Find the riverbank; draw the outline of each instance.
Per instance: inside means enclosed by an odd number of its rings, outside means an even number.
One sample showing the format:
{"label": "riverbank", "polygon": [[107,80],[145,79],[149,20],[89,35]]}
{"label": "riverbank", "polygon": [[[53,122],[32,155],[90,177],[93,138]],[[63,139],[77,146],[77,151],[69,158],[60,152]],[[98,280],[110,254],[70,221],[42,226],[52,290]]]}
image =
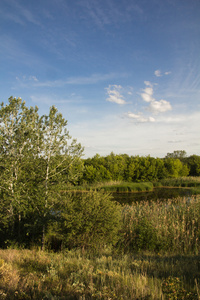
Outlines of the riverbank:
{"label": "riverbank", "polygon": [[172,199],[180,197],[188,197],[200,194],[200,177],[183,177],[181,178],[173,178],[165,179],[160,181],[152,182],[135,182],[137,183],[129,182],[124,182],[114,181],[98,183],[90,185],[78,186],[69,186],[61,191],[62,194],[67,194],[68,192],[79,193],[87,193],[88,191],[95,190],[99,191],[102,190],[111,193],[115,201],[117,201],[122,204],[130,204],[136,201],[142,201],[159,200]]}

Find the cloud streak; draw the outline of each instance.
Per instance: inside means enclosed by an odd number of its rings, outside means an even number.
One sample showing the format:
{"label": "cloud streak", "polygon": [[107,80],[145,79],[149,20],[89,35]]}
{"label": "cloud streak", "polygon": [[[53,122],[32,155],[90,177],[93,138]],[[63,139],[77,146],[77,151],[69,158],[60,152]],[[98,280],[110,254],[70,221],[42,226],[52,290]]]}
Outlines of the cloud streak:
{"label": "cloud streak", "polygon": [[135,114],[131,112],[127,112],[129,113],[125,114],[128,118],[133,120],[137,122],[138,123],[150,123],[148,122],[152,123],[156,121],[155,120],[153,117],[144,117],[142,113]]}
{"label": "cloud streak", "polygon": [[168,71],[164,72],[164,74],[162,74],[162,72],[158,69],[159,70],[155,70],[154,75],[157,77],[162,77],[164,75],[170,75],[171,73],[171,71]]}
{"label": "cloud streak", "polygon": [[23,85],[27,85],[27,87],[30,87],[30,85],[34,87],[48,87],[52,88],[61,87],[67,85],[90,85],[95,84],[118,77],[120,75],[113,73],[109,73],[111,74],[92,74],[91,76],[79,77],[70,77],[65,80],[44,81],[40,81],[36,76],[30,76],[16,77],[17,81]]}
{"label": "cloud streak", "polygon": [[26,21],[38,26],[42,25],[40,23],[33,13],[28,9],[21,5],[16,1],[10,0],[5,1],[7,2],[10,7],[15,8],[8,11],[13,11],[12,13],[7,11],[5,11],[0,15],[4,18],[12,21],[21,25],[25,25],[25,23]]}

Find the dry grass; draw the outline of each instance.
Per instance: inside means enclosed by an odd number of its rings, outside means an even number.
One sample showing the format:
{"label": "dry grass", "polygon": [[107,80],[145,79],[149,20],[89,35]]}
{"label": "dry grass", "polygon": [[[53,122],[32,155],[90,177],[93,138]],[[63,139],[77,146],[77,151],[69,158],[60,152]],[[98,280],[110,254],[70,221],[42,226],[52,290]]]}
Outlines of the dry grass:
{"label": "dry grass", "polygon": [[[149,254],[122,255],[112,254],[111,249],[105,249],[101,255],[84,254],[79,250],[62,253],[50,253],[33,250],[9,250],[0,250],[0,299],[105,299],[109,300],[154,299],[160,300],[178,298],[165,298],[162,289],[162,282],[169,276],[179,276],[183,281],[187,282],[185,285],[188,291],[193,289],[193,297],[187,299],[197,299],[198,281],[194,282],[194,279],[199,277],[198,264],[200,258],[195,256],[165,256]],[[188,275],[193,278],[188,289]]]}
{"label": "dry grass", "polygon": [[120,259],[115,259],[110,255],[103,255],[99,257],[88,258],[84,256],[78,251],[65,254],[55,254],[35,251],[21,250],[0,250],[1,263],[0,272],[0,299],[118,299],[163,299],[160,280],[154,280],[146,274],[136,271],[133,272],[129,266],[131,259],[126,256]]}

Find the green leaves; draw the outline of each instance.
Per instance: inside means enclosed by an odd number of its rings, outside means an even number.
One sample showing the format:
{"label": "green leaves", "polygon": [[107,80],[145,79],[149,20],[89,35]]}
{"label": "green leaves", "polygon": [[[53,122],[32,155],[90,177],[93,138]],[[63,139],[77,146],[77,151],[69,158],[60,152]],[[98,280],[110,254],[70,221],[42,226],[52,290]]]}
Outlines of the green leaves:
{"label": "green leaves", "polygon": [[121,227],[121,207],[112,200],[109,194],[101,192],[92,192],[72,194],[67,193],[60,203],[57,209],[60,211],[60,216],[58,221],[53,226],[54,230],[50,229],[51,233],[57,229],[57,233],[62,236],[63,243],[70,248],[76,247],[89,248],[96,248],[103,247],[104,244],[115,244],[118,239],[118,233]]}
{"label": "green leaves", "polygon": [[[80,175],[81,169],[79,161],[83,151],[81,145],[71,138],[67,129],[67,122],[59,112],[55,106],[51,107],[48,115],[39,116],[37,107],[26,107],[21,98],[17,98],[10,97],[7,104],[1,103],[0,112],[0,178],[1,182],[0,187],[1,201],[0,205],[1,211],[5,211],[7,217],[1,226],[8,224],[7,219],[13,228],[8,228],[10,236],[14,236],[21,240],[23,228],[28,228],[33,215],[35,224],[43,224],[43,238],[45,233],[45,228],[51,220],[51,213],[57,200],[58,189],[64,182],[71,181],[76,182]],[[16,228],[19,229],[16,235]],[[79,172],[76,171],[79,167]]]}

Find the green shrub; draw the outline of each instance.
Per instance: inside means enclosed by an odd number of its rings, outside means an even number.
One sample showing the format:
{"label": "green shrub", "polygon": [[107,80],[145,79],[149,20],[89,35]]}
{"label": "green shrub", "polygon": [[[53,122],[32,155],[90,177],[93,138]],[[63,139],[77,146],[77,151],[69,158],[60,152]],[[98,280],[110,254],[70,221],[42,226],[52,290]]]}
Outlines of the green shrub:
{"label": "green shrub", "polygon": [[[92,191],[80,194],[68,194],[68,197],[63,199],[62,203],[62,207],[60,207],[60,216],[59,220],[50,226],[49,231],[61,240],[64,247],[71,248],[75,247],[88,248],[92,249],[102,247],[106,244],[114,245],[118,239],[118,233],[121,227],[121,206],[112,200],[112,198],[110,194],[100,191]],[[52,237],[51,233],[48,238]]]}
{"label": "green shrub", "polygon": [[138,250],[153,250],[156,248],[157,240],[157,236],[154,227],[148,219],[144,217],[138,222],[134,229],[135,233],[135,239],[134,237],[135,242],[133,244],[133,249]]}

